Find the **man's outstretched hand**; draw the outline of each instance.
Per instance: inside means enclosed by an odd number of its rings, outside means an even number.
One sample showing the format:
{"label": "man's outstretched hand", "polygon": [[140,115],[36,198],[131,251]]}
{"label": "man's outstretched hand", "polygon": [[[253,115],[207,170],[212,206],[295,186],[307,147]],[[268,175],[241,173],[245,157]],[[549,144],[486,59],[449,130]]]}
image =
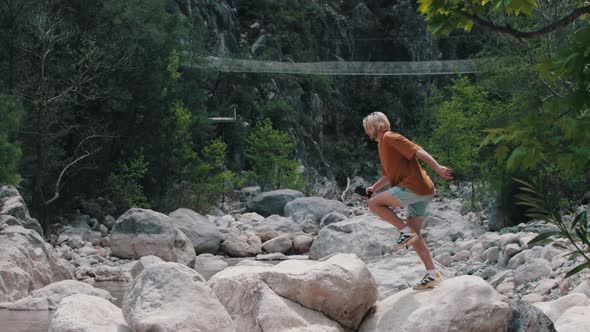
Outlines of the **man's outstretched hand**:
{"label": "man's outstretched hand", "polygon": [[443,166],[441,166],[436,169],[437,172],[443,179],[448,180],[452,180],[453,178],[453,173],[451,169],[447,167]]}

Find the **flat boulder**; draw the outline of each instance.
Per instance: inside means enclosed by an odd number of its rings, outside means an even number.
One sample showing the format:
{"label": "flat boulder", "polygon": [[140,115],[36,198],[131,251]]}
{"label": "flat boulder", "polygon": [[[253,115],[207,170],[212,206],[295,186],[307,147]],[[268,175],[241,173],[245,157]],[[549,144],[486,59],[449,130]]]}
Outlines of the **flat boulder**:
{"label": "flat boulder", "polygon": [[193,263],[196,255],[192,242],[179,228],[175,226],[171,218],[161,213],[146,209],[132,208],[119,217],[111,232],[111,249],[112,255],[124,258],[133,259],[137,259],[143,256],[153,255],[158,257],[165,261],[177,262],[188,265]]}
{"label": "flat boulder", "polygon": [[192,210],[184,208],[179,208],[168,215],[172,220],[174,225],[180,229],[191,241],[197,255],[203,253],[211,253],[213,254],[217,252],[223,239],[223,236],[216,225],[205,217]]}
{"label": "flat boulder", "polygon": [[108,291],[96,288],[84,282],[73,280],[63,280],[46,286],[42,288],[32,291],[30,295],[15,302],[7,308],[10,310],[56,310],[60,302],[67,297],[76,294],[83,294],[101,298],[107,300],[111,300],[113,298]]}
{"label": "flat boulder", "polygon": [[460,276],[444,281],[434,289],[426,291],[417,291],[409,289],[397,293],[378,303],[375,311],[367,316],[359,329],[360,332],[418,331],[459,331],[488,332],[507,331],[511,317],[511,311],[508,300],[482,279],[474,276]]}
{"label": "flat boulder", "polygon": [[123,301],[122,312],[131,329],[136,332],[159,331],[171,331],[236,332],[232,319],[199,273],[182,264],[169,262],[150,264],[140,274],[136,279],[132,287],[126,293]]}
{"label": "flat boulder", "polygon": [[247,202],[247,210],[250,212],[255,212],[266,217],[273,214],[284,215],[284,209],[286,204],[291,201],[298,198],[304,197],[303,193],[299,191],[288,189],[279,190],[264,192],[257,195],[251,200]]}
{"label": "flat boulder", "polygon": [[[380,300],[384,299],[398,292],[412,287],[418,283],[425,274],[425,269],[423,264],[414,251],[409,251],[404,254],[396,254],[392,256],[386,256],[374,258],[366,262],[367,267],[377,282]],[[446,278],[454,277],[454,272],[435,262],[435,268]]]}
{"label": "flat boulder", "polygon": [[338,254],[320,261],[294,260],[284,261],[274,266],[235,266],[226,268],[215,275],[209,280],[209,284],[222,303],[233,318],[239,331],[285,331],[291,329],[299,331],[342,331],[346,329],[356,329],[364,316],[377,300],[377,290],[375,281],[364,263],[356,255]]}

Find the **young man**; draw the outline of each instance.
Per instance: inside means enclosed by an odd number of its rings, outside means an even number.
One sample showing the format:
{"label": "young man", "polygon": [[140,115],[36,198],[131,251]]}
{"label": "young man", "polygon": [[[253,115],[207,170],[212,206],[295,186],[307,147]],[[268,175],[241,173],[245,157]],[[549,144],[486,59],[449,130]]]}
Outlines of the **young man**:
{"label": "young man", "polygon": [[[366,192],[376,192],[387,184],[392,187],[388,190],[375,195],[369,200],[368,206],[371,211],[400,230],[399,238],[392,251],[397,251],[402,248],[412,245],[425,266],[427,273],[413,289],[424,289],[431,288],[440,283],[441,278],[440,273],[436,271],[426,243],[419,233],[423,226],[426,207],[433,197],[434,191],[434,186],[432,181],[420,164],[418,159],[422,160],[446,180],[452,179],[452,172],[449,168],[439,165],[437,161],[423,149],[400,134],[390,130],[390,123],[385,115],[380,112],[374,112],[367,116],[363,121],[365,132],[371,139],[378,142],[379,157],[382,165],[382,176],[373,186],[366,188]],[[404,206],[408,208],[408,217],[405,223],[390,208]]]}

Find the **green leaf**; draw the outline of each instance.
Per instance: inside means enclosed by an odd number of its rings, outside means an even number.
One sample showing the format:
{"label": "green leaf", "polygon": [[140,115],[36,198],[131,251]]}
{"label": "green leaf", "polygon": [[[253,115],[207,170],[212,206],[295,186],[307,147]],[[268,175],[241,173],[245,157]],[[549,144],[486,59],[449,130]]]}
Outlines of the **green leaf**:
{"label": "green leaf", "polygon": [[531,193],[535,195],[537,195],[537,192],[535,190],[528,187],[519,187],[520,190],[525,191]]}
{"label": "green leaf", "polygon": [[496,148],[495,153],[496,160],[501,161],[505,160],[508,155],[509,155],[510,151],[509,147],[505,145],[501,145]]}
{"label": "green leaf", "polygon": [[512,179],[516,182],[517,182],[524,185],[525,186],[529,188],[534,189],[533,185],[532,185],[529,183],[521,179],[515,178],[513,177]]}
{"label": "green leaf", "polygon": [[549,215],[544,214],[532,213],[526,213],[525,215],[530,218],[534,219],[535,220],[545,220],[549,219]]}
{"label": "green leaf", "polygon": [[588,239],[588,235],[586,231],[587,230],[583,230],[580,228],[576,228],[576,233],[582,242],[589,247],[590,247],[590,240]]}
{"label": "green leaf", "polygon": [[583,264],[582,264],[569,271],[565,276],[565,278],[566,278],[570,277],[579,272],[587,268],[590,268],[590,262],[588,262]]}
{"label": "green leaf", "polygon": [[516,202],[517,205],[528,206],[534,208],[539,208],[539,205],[533,203],[521,201],[520,202]]}
{"label": "green leaf", "polygon": [[[573,230],[580,221],[581,220],[587,220],[587,213],[584,209],[584,211],[578,214],[575,218],[571,225],[570,230]],[[583,222],[582,225],[585,225],[585,222]],[[582,227],[585,228],[587,227]]]}
{"label": "green leaf", "polygon": [[531,246],[533,244],[538,243],[552,236],[558,235],[562,235],[560,231],[548,231],[543,233],[542,233],[537,236],[531,240],[527,243],[527,246]]}
{"label": "green leaf", "polygon": [[519,199],[520,201],[525,202],[536,204],[541,203],[543,202],[540,199],[533,197],[528,194],[521,193],[519,194],[514,195],[514,197]]}

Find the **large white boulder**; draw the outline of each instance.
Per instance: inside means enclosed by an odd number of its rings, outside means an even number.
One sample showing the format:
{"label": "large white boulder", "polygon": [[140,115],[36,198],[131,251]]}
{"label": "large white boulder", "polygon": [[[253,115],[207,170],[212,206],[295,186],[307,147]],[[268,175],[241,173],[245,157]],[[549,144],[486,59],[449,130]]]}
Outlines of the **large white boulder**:
{"label": "large white boulder", "polygon": [[197,255],[203,253],[215,253],[219,250],[220,244],[223,240],[223,236],[215,224],[211,222],[205,217],[192,210],[184,208],[179,208],[168,215],[172,220],[174,225],[178,227],[192,242],[194,248]]}
{"label": "large white boulder", "polygon": [[143,256],[152,255],[157,256],[165,261],[177,262],[188,265],[193,263],[196,255],[191,241],[181,230],[174,226],[171,218],[161,213],[146,209],[132,208],[119,217],[112,230],[111,237],[111,247],[112,255],[132,259],[137,259]]}
{"label": "large white boulder", "polygon": [[11,186],[0,186],[0,224],[19,225],[25,228],[36,231],[38,234],[43,235],[43,231],[41,225],[37,219],[31,217],[23,198],[15,187]]}
{"label": "large white boulder", "polygon": [[397,293],[378,303],[375,312],[369,315],[364,321],[359,330],[361,332],[419,331],[441,332],[445,331],[478,332],[488,332],[506,331],[510,323],[511,311],[507,298],[501,295],[492,287],[481,278],[472,276],[462,276],[445,280],[437,287],[428,291],[417,291],[409,289]]}
{"label": "large white boulder", "polygon": [[[345,328],[356,329],[365,314],[377,300],[377,290],[375,281],[363,262],[354,255],[346,254],[338,254],[321,261],[294,260],[282,262],[274,266],[236,266],[227,268],[213,276],[209,281],[210,286],[232,317],[239,331],[267,331],[259,326],[268,326],[281,325],[282,329],[276,327],[268,331],[285,331],[292,327],[297,331],[336,331],[338,327],[330,323],[328,317],[336,321]],[[302,317],[298,318],[298,312],[304,312],[309,319]],[[279,303],[281,307],[271,307],[272,303]],[[293,322],[293,326],[285,325],[285,322]],[[326,315],[321,320],[317,313]],[[314,330],[314,324],[321,324],[322,328],[316,326]],[[315,315],[307,310],[316,311]]]}
{"label": "large white boulder", "polygon": [[163,262],[163,260],[156,256],[152,255],[147,255],[149,256],[144,256],[142,257],[138,260],[134,262],[132,267],[130,271],[132,278],[136,278],[146,267],[152,264],[159,263]]}
{"label": "large white boulder", "polygon": [[82,294],[78,294],[67,297],[61,301],[57,310],[53,316],[49,328],[48,332],[131,332],[124,319],[121,309],[103,298]]}
{"label": "large white boulder", "polygon": [[43,239],[36,231],[18,226],[10,226],[5,224],[0,226],[0,302],[12,302],[26,296],[33,290],[57,281],[74,278],[74,266],[58,256],[54,248]]}
{"label": "large white boulder", "polygon": [[10,310],[55,310],[62,299],[75,294],[82,294],[101,298],[107,300],[111,300],[113,298],[108,291],[96,288],[86,283],[74,280],[63,280],[46,286],[40,289],[32,291],[30,295],[15,302],[7,308]]}
{"label": "large white boulder", "polygon": [[539,302],[532,304],[545,313],[553,322],[557,322],[561,315],[567,310],[572,307],[577,306],[586,306],[590,305],[590,300],[585,294],[577,293],[572,293],[555,300],[544,302]]}
{"label": "large white boulder", "polygon": [[590,306],[575,306],[566,310],[559,318],[555,324],[557,331],[562,332],[590,332]]}
{"label": "large white boulder", "polygon": [[[398,292],[416,285],[426,273],[424,265],[414,251],[401,254],[389,256],[389,255],[373,259],[367,262],[367,267],[376,280],[378,287],[380,300],[384,299]],[[446,278],[454,277],[454,272],[440,265],[435,263],[437,270]]]}
{"label": "large white boulder", "polygon": [[321,229],[310,250],[309,255],[311,259],[318,259],[336,253],[352,253],[361,257],[375,257],[383,255],[390,252],[396,238],[398,231],[391,225],[377,217],[371,214],[367,214],[348,219],[328,225]]}
{"label": "large white boulder", "polygon": [[230,317],[213,292],[199,273],[181,264],[168,262],[150,264],[139,274],[132,287],[125,295],[122,308],[124,316],[131,329],[135,332],[160,331],[187,331],[236,332],[234,325]]}

